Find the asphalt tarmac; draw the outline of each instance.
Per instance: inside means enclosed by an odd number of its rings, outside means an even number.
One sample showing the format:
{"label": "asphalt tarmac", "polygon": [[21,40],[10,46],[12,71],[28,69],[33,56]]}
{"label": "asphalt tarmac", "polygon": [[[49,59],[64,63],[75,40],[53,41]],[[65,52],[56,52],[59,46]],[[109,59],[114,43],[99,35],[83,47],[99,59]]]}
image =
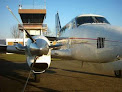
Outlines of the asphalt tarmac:
{"label": "asphalt tarmac", "polygon": [[[113,70],[103,69],[103,65],[98,64],[84,63],[82,67],[82,63],[80,61],[70,60],[58,60],[56,61],[52,61],[50,68],[48,70],[47,69],[45,73],[41,74],[41,79],[40,83],[35,83],[33,77],[32,73],[28,83],[28,84],[25,90],[25,92],[122,92],[122,78],[115,78]],[[22,92],[22,91],[30,70],[26,62],[14,62],[1,59],[0,60],[0,92]]]}

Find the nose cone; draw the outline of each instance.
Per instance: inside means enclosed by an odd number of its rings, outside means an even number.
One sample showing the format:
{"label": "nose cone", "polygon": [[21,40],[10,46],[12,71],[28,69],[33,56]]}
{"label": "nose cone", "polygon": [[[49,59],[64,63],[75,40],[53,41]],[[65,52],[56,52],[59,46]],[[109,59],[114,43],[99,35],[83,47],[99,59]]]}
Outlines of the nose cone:
{"label": "nose cone", "polygon": [[47,42],[48,41],[46,41],[43,39],[36,39],[36,42],[31,44],[30,47],[30,53],[33,55],[42,56],[43,55],[47,55],[49,51],[49,46]]}
{"label": "nose cone", "polygon": [[47,40],[41,39],[37,39],[36,42],[37,47],[40,49],[39,52],[40,55],[45,54],[43,55],[47,55],[49,51],[49,46],[47,42],[45,41]]}

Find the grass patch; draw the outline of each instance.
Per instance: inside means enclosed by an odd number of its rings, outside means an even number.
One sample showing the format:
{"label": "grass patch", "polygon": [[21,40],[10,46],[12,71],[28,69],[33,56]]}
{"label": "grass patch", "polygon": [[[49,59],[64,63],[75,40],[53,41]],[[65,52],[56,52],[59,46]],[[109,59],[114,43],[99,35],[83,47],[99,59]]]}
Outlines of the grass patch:
{"label": "grass patch", "polygon": [[19,62],[25,62],[26,60],[26,56],[25,55],[13,54],[0,54],[0,59],[3,59],[8,61]]}
{"label": "grass patch", "polygon": [[51,58],[52,61],[61,61],[63,59],[55,58]]}
{"label": "grass patch", "polygon": [[[25,55],[13,54],[0,54],[0,60],[4,59],[4,60],[16,62],[26,62],[26,56]],[[63,59],[55,58],[51,58],[52,61],[61,61]]]}

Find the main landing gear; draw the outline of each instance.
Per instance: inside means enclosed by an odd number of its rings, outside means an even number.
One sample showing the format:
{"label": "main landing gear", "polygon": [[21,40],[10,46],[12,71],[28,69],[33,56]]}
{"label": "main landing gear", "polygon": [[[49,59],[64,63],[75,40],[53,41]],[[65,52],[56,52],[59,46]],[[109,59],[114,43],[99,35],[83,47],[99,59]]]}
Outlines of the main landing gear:
{"label": "main landing gear", "polygon": [[122,70],[115,70],[114,72],[116,77],[118,78],[122,78]]}

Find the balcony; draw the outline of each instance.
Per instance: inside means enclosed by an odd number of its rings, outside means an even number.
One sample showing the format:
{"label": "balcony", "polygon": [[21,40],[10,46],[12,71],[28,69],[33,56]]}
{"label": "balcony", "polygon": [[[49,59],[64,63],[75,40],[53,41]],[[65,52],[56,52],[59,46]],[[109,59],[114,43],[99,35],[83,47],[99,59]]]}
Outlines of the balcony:
{"label": "balcony", "polygon": [[[19,30],[23,30],[23,27],[24,27],[24,29],[26,29],[26,30],[42,30],[42,31],[46,31],[47,30],[47,24],[42,24],[42,23],[23,23],[23,24],[18,24],[18,28],[19,28]],[[22,26],[24,26],[22,27]]]}

